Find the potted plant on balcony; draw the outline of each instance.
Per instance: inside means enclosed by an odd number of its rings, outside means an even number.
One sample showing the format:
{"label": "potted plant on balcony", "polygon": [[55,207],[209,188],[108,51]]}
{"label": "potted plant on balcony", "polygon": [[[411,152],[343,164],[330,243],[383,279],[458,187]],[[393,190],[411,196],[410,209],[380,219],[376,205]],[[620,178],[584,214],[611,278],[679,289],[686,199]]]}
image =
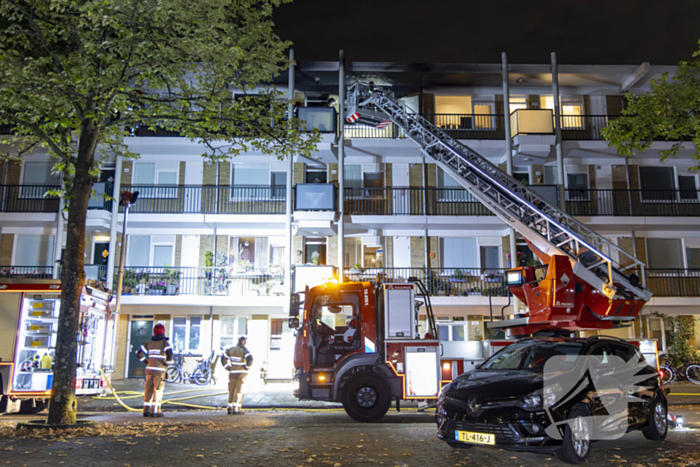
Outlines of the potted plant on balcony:
{"label": "potted plant on balcony", "polygon": [[208,280],[212,280],[212,269],[214,265],[214,260],[213,262],[214,255],[212,251],[206,251],[205,254],[204,261],[204,265],[207,270],[205,271],[205,275]]}
{"label": "potted plant on balcony", "polygon": [[248,261],[244,259],[238,259],[234,264],[234,272],[240,273],[244,273],[252,269],[252,264]]}
{"label": "potted plant on balcony", "polygon": [[178,269],[169,268],[166,264],[165,276],[165,280],[166,284],[165,293],[167,295],[176,295],[179,287],[180,279],[180,275],[181,271]]}
{"label": "potted plant on balcony", "polygon": [[452,275],[450,278],[450,282],[454,282],[461,283],[466,282],[466,277],[464,273],[461,269],[457,269]]}
{"label": "potted plant on balcony", "polygon": [[320,254],[318,251],[314,251],[311,256],[311,260],[312,264],[317,265],[319,264],[320,258]]}
{"label": "potted plant on balcony", "polygon": [[142,295],[147,293],[148,289],[147,278],[148,280],[148,273],[142,270],[134,271],[134,281],[136,294]]}
{"label": "potted plant on balcony", "polygon": [[361,274],[364,272],[364,268],[362,267],[360,263],[356,263],[353,268],[351,268],[349,272],[352,274]]}
{"label": "potted plant on balcony", "polygon": [[132,289],[136,284],[135,271],[131,269],[126,269],[123,274],[122,293],[126,295],[131,295]]}

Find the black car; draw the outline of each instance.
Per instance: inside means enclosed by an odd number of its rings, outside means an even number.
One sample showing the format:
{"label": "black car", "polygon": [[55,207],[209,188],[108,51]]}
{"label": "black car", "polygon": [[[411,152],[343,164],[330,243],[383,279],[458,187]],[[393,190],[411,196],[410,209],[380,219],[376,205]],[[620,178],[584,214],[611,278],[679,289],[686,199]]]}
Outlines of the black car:
{"label": "black car", "polygon": [[477,368],[459,376],[441,390],[438,400],[436,417],[439,438],[456,448],[466,448],[476,445],[492,445],[513,450],[555,453],[565,462],[582,463],[588,457],[592,440],[618,438],[628,431],[641,430],[647,439],[663,440],[667,433],[667,400],[657,370],[649,365],[639,349],[623,340],[598,336],[585,339],[563,338],[527,338],[511,344],[492,356]]}

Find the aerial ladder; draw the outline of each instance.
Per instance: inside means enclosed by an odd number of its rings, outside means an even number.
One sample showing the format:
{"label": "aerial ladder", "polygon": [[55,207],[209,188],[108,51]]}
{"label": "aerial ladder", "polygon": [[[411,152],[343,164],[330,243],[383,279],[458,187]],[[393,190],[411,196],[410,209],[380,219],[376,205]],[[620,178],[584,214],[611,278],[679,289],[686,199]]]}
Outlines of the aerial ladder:
{"label": "aerial ladder", "polygon": [[418,145],[423,153],[497,216],[525,238],[530,248],[546,267],[522,267],[509,270],[506,275],[506,282],[511,292],[527,305],[529,311],[512,319],[489,323],[491,329],[505,329],[511,335],[524,335],[546,330],[606,329],[630,325],[652,294],[644,285],[644,264],[612,242],[551,204],[470,148],[452,137],[418,114],[405,108],[388,89],[357,82],[348,89],[346,122],[382,128],[392,122],[410,139]]}

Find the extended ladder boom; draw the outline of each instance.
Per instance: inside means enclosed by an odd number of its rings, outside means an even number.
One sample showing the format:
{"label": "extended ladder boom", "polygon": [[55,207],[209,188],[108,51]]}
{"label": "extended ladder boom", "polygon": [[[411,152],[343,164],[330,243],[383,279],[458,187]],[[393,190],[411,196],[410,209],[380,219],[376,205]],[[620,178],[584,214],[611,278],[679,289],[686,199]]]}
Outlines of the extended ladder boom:
{"label": "extended ladder boom", "polygon": [[[419,115],[404,108],[388,90],[370,87],[358,82],[349,88],[347,102],[347,121],[377,126],[378,121],[389,119],[420,147],[422,151],[503,221],[520,233],[533,245],[547,255],[565,255],[569,257],[576,275],[609,298],[642,300],[647,302],[651,297],[651,292],[642,286],[638,276],[630,271],[638,270],[644,278],[644,264],[607,239],[548,203],[540,196],[508,175],[470,148],[456,140]],[[620,262],[629,263],[624,268]]]}

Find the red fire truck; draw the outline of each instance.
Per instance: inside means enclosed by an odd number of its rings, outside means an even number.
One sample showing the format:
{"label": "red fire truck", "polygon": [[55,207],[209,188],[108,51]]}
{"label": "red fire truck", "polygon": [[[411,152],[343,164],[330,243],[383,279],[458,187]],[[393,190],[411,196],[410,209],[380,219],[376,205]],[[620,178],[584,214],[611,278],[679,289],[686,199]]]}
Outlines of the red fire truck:
{"label": "red fire truck", "polygon": [[[45,408],[50,397],[53,380],[53,362],[60,305],[61,280],[41,279],[5,279],[0,282],[0,413],[36,413]],[[107,392],[106,383],[102,380],[99,368],[104,364],[105,350],[109,349],[105,342],[111,342],[114,328],[112,297],[108,293],[86,286],[81,298],[80,332],[78,337],[76,395],[95,395]]]}

